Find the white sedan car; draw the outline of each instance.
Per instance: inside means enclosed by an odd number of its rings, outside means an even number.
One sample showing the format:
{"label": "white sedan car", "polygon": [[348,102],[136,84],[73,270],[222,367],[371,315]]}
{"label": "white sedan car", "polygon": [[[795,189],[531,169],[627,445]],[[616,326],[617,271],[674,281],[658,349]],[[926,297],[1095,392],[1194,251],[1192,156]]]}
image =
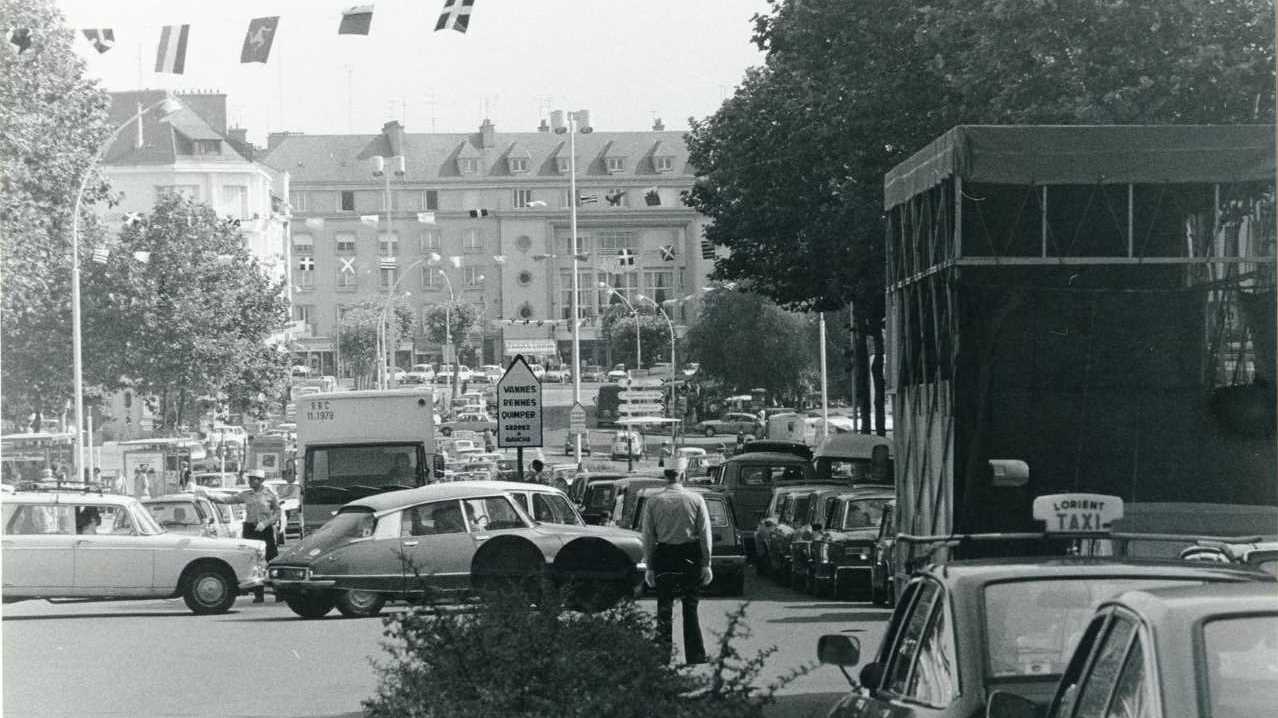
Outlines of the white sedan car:
{"label": "white sedan car", "polygon": [[37,598],[142,599],[181,597],[195,614],[223,613],[233,605],[238,595],[263,585],[266,573],[265,543],[254,540],[200,537],[166,532],[139,501],[129,496],[74,493],[20,492],[7,496],[1,507],[3,526],[3,600],[7,602]]}

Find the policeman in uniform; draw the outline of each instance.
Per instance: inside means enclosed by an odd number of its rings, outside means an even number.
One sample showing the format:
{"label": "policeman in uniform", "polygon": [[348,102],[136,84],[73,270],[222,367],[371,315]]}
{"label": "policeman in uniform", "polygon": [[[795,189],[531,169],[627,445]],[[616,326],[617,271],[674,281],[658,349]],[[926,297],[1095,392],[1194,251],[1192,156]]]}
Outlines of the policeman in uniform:
{"label": "policeman in uniform", "polygon": [[711,557],[712,538],[707,506],[700,493],[687,491],[680,483],[680,471],[668,467],[663,473],[668,485],[645,502],[641,526],[647,570],[644,580],[657,591],[658,639],[669,649],[672,639],[672,618],[674,597],[680,595],[683,614],[683,641],[687,664],[703,663],[707,660],[699,624],[698,607],[700,589],[712,582]]}

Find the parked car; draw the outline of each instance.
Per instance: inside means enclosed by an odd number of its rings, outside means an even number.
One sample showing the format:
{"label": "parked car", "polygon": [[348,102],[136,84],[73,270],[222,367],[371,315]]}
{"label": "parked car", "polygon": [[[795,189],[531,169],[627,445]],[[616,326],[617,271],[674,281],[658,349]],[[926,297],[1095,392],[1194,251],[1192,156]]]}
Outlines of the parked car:
{"label": "parked car", "polygon": [[895,542],[896,538],[895,511],[894,499],[883,506],[876,540],[874,546],[870,580],[871,602],[875,605],[891,607],[895,605],[896,598],[895,583]]}
{"label": "parked car", "polygon": [[[576,449],[576,445],[575,436],[570,433],[565,436],[564,453],[565,456],[575,455]],[[581,450],[583,455],[591,455],[592,452],[589,440],[589,432],[582,433]]]}
{"label": "parked car", "polygon": [[598,383],[607,380],[607,374],[602,366],[594,365],[583,365],[581,368],[581,382],[593,382]]}
{"label": "parked car", "polygon": [[424,384],[430,383],[434,379],[435,373],[433,366],[430,364],[413,364],[409,371],[404,374],[403,383]]}
{"label": "parked car", "polygon": [[[711,487],[697,487],[685,486],[686,490],[700,493],[706,502],[712,537],[712,548],[711,565],[714,578],[708,589],[711,593],[717,593],[730,596],[740,596],[744,594],[745,571],[745,552],[735,527],[730,500],[727,496]],[[648,487],[639,489],[633,510],[623,516],[623,526],[640,531],[644,505],[648,498],[665,487]]]}
{"label": "parked car", "polygon": [[734,435],[741,433],[757,436],[762,434],[762,424],[759,420],[758,416],[746,413],[728,413],[723,418],[706,420],[699,422],[692,427],[691,432],[708,436],[714,436],[718,434]]}
{"label": "parked car", "polygon": [[521,507],[533,520],[541,523],[558,524],[573,526],[585,526],[587,523],[563,491],[546,485],[531,483],[522,483],[520,489],[512,489],[507,492],[521,502]]}
{"label": "parked car", "polygon": [[504,373],[504,369],[498,365],[491,364],[487,365],[483,365],[479,371],[489,378],[491,382],[496,383],[501,378]]}
{"label": "parked car", "polygon": [[756,546],[760,552],[760,568],[780,585],[789,585],[791,577],[791,544],[796,535],[803,535],[805,544],[810,539],[811,531],[810,524],[813,506],[838,493],[839,487],[802,485],[775,487],[769,510],[756,532]]}
{"label": "parked car", "polygon": [[7,495],[0,506],[3,516],[3,598],[5,602],[37,598],[118,599],[144,599],[182,597],[190,610],[197,614],[223,613],[233,605],[238,595],[262,585],[265,575],[265,545],[262,541],[194,536],[166,531],[137,499],[128,496],[47,492],[18,492]]}
{"label": "parked car", "polygon": [[159,497],[142,499],[142,503],[160,525],[170,533],[219,538],[237,538],[240,534],[233,525],[233,518],[229,519],[208,498],[186,493],[164,495]]}
{"label": "parked car", "polygon": [[606,373],[606,378],[608,382],[617,383],[629,377],[624,364],[615,364],[613,368]]}
{"label": "parked car", "polygon": [[528,366],[534,376],[535,377],[540,380],[544,380],[546,372],[545,366],[539,363],[529,363]]}
{"label": "parked car", "polygon": [[610,459],[615,460],[642,459],[645,455],[645,447],[642,435],[638,432],[626,430],[620,430],[615,433],[610,443]]}
{"label": "parked car", "polygon": [[999,690],[991,694],[988,715],[992,718],[1012,718],[1035,714],[1059,717],[1102,715],[1115,716],[1219,718],[1273,714],[1278,696],[1278,606],[1273,585],[1245,583],[1228,585],[1207,585],[1129,591],[1102,603],[1083,632],[1046,712],[1027,697]]}
{"label": "parked car", "polygon": [[624,529],[535,522],[512,494],[529,490],[524,484],[462,481],[373,495],[344,505],[328,523],[282,553],[270,563],[270,581],[292,611],[305,618],[320,618],[335,607],[347,616],[375,616],[389,599],[418,597],[429,591],[434,597],[468,598],[480,590],[516,583],[524,587],[545,578],[557,584],[573,583],[580,591],[574,598],[582,608],[606,608],[636,590],[642,579],[642,544],[638,533]]}
{"label": "parked car", "polygon": [[[1060,558],[1029,557],[992,560],[960,560],[927,567],[913,576],[905,588],[873,661],[862,666],[858,682],[828,714],[836,718],[903,714],[897,707],[927,705],[926,716],[965,718],[985,714],[987,697],[996,689],[1019,695],[1038,705],[1048,702],[1094,612],[1102,602],[1126,591],[1178,586],[1262,582],[1272,597],[1275,587],[1272,577],[1257,571],[1205,562],[1136,560],[1102,557],[1071,556]],[[824,662],[848,667],[860,663],[859,642],[847,634],[821,636],[817,655]],[[1107,715],[1099,710],[1084,715]]]}
{"label": "parked car", "polygon": [[496,432],[498,422],[485,412],[464,412],[457,415],[454,419],[444,422],[440,428],[440,433],[444,436],[449,436],[455,431],[461,430],[477,432],[488,430]]}
{"label": "parked car", "polygon": [[761,561],[760,547],[756,547],[755,530],[767,510],[772,499],[774,487],[781,485],[812,483],[815,477],[811,463],[794,454],[775,452],[747,452],[730,457],[721,466],[718,479],[721,488],[731,499],[735,513],[735,522],[750,559],[766,571],[766,565]]}
{"label": "parked car", "polygon": [[881,594],[875,592],[875,567],[878,557],[876,541],[880,538],[884,520],[883,515],[895,498],[891,491],[879,488],[843,490],[836,496],[823,522],[825,527],[813,538],[809,582],[811,592],[819,596],[837,598],[870,596],[879,602]]}

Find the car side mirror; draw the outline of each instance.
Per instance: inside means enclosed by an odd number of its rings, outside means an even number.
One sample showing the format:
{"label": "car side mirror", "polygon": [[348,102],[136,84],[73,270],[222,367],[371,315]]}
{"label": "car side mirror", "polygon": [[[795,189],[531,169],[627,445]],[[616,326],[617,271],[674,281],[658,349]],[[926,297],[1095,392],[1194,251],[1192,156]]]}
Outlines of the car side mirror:
{"label": "car side mirror", "polygon": [[840,634],[827,634],[820,637],[817,648],[818,658],[821,663],[843,667],[854,666],[859,662],[860,654],[859,638]]}
{"label": "car side mirror", "polygon": [[1020,695],[996,689],[989,697],[986,713],[987,718],[1040,718],[1045,714],[1044,707]]}

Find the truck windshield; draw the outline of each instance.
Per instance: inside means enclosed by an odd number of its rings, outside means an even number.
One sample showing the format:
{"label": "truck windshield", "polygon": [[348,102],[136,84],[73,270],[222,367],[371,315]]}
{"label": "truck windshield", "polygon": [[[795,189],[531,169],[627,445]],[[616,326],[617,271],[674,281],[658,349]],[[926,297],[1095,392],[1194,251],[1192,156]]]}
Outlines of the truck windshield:
{"label": "truck windshield", "polygon": [[318,447],[308,448],[305,456],[304,500],[313,503],[343,504],[372,494],[417,487],[424,483],[418,445],[406,443],[377,445]]}

